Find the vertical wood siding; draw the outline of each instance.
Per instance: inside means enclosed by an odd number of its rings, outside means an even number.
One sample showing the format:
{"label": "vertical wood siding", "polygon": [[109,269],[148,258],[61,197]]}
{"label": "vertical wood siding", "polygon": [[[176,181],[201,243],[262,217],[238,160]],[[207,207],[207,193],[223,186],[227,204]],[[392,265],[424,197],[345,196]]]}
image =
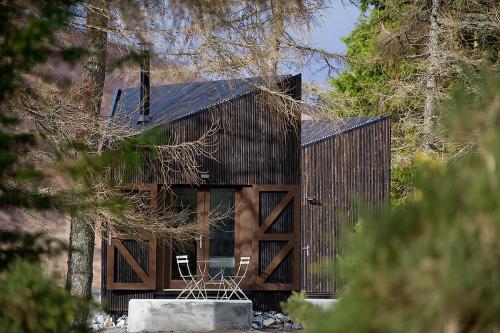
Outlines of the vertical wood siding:
{"label": "vertical wood siding", "polygon": [[[276,256],[285,246],[287,242],[285,241],[261,241],[259,245],[259,273],[260,275]],[[293,277],[293,265],[292,261],[293,257],[293,252],[287,254],[285,258],[271,274],[267,279],[266,282],[271,283],[292,283]]]}
{"label": "vertical wood siding", "polygon": [[[106,261],[108,244],[104,236],[101,245],[101,253],[102,257],[101,264],[101,301],[107,310],[115,312],[126,312],[128,309],[128,303],[130,299],[137,298],[142,299],[149,298],[153,298],[153,293],[149,291],[111,290],[106,289],[107,272],[107,263]],[[122,280],[132,280],[132,274],[119,278]]]}
{"label": "vertical wood siding", "polygon": [[[309,256],[306,256],[306,251],[302,251],[302,288],[310,294],[337,294],[344,283],[337,274],[332,278],[326,278],[311,272],[310,265],[314,263],[320,263],[323,258],[333,258],[341,253],[345,247],[345,237],[348,231],[352,229],[356,221],[356,200],[375,208],[389,200],[390,186],[390,118],[383,119],[359,128],[339,134],[330,139],[302,148],[301,216],[302,230],[301,242],[302,248],[309,246]],[[306,197],[314,196],[318,202],[314,204],[308,203]]]}
{"label": "vertical wood siding", "polygon": [[[215,135],[217,145],[212,148],[213,159],[201,157],[198,162],[202,171],[208,171],[210,175],[209,183],[216,185],[288,184],[300,184],[300,131],[294,131],[294,127],[300,129],[300,119],[296,119],[295,127],[289,124],[284,128],[266,101],[266,94],[256,91],[215,106],[186,118],[152,129],[160,142],[191,142],[199,139],[214,123],[218,123],[220,128]],[[120,181],[126,183],[154,183],[161,184],[165,182],[159,174],[159,164],[154,162],[152,167],[140,167],[133,170],[127,170],[127,177]],[[182,173],[170,173],[168,181],[172,185],[188,183]],[[300,87],[289,92],[292,97],[300,99]]]}
{"label": "vertical wood siding", "polygon": [[[139,277],[132,268],[127,262],[124,258],[120,252],[116,251],[115,254],[114,277],[114,281],[121,283],[140,283],[141,281]],[[136,260],[137,262],[145,272],[149,272],[148,261],[148,246],[147,241],[125,240],[122,242],[125,247]]]}
{"label": "vertical wood siding", "polygon": [[291,293],[290,291],[254,291],[248,294],[249,299],[251,299],[253,303],[253,311],[277,311],[281,312],[282,311],[280,303],[287,300]]}
{"label": "vertical wood siding", "polygon": [[[288,193],[284,191],[272,192],[265,192],[259,192],[259,226],[263,223],[266,218],[285,196]],[[282,234],[293,233],[293,201],[291,201],[278,216],[267,230],[266,233],[269,234]]]}

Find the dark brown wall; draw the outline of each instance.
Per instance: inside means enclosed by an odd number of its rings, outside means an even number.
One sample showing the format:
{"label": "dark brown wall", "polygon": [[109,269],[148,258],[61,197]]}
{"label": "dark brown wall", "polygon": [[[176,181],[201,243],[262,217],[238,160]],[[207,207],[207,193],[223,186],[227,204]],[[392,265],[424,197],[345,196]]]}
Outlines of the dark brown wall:
{"label": "dark brown wall", "polygon": [[[283,130],[283,122],[277,119],[276,113],[270,109],[266,100],[266,93],[253,92],[216,106],[187,118],[182,119],[162,128],[156,130],[161,140],[168,140],[174,138],[179,142],[191,142],[199,139],[215,122],[220,125],[220,129],[215,135],[217,145],[213,147],[213,159],[207,158],[200,158],[201,170],[209,172],[210,176],[209,184],[219,185],[285,184],[300,184],[300,118],[296,118],[296,131],[289,123]],[[133,183],[165,183],[165,180],[158,176],[160,172],[154,168],[143,168],[143,170],[131,172],[131,177],[122,181]],[[181,173],[170,174],[168,183],[173,184],[184,184],[189,183]],[[300,100],[300,76],[290,78],[298,87],[289,91],[290,96]]]}
{"label": "dark brown wall", "polygon": [[[356,209],[353,201],[357,196],[363,202],[375,207],[388,200],[390,191],[390,118],[385,118],[360,128],[345,132],[319,143],[311,145],[302,149],[301,215],[302,230],[301,241],[302,248],[309,246],[309,257],[303,249],[302,258],[302,288],[309,293],[326,293],[335,295],[343,283],[336,274],[334,278],[325,278],[311,272],[310,263],[319,262],[323,257],[332,258],[341,253],[344,246],[345,238],[348,230],[352,229],[356,221]],[[306,198],[313,195],[318,200],[317,204],[308,203]]]}

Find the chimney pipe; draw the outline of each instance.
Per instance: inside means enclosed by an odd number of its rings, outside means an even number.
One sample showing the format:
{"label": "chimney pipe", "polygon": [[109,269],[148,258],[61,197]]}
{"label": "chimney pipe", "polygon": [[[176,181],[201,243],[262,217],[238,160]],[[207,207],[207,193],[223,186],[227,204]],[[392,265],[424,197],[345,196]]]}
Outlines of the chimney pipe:
{"label": "chimney pipe", "polygon": [[151,119],[150,112],[150,58],[149,45],[145,43],[141,45],[141,55],[144,57],[141,63],[140,82],[140,112],[138,120],[138,123],[145,123]]}

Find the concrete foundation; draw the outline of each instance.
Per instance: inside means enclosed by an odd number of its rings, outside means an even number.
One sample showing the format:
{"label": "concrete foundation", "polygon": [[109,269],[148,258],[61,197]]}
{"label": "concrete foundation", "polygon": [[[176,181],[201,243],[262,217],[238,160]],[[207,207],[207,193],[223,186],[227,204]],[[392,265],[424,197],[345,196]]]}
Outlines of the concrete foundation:
{"label": "concrete foundation", "polygon": [[332,299],[324,298],[326,299],[318,298],[309,298],[305,300],[312,304],[316,305],[324,309],[327,309],[334,305],[338,300],[336,299]]}
{"label": "concrete foundation", "polygon": [[154,332],[177,331],[206,331],[236,329],[247,330],[251,328],[253,314],[251,301],[229,300],[184,300],[162,299],[133,299],[129,301],[128,316],[128,332]]}

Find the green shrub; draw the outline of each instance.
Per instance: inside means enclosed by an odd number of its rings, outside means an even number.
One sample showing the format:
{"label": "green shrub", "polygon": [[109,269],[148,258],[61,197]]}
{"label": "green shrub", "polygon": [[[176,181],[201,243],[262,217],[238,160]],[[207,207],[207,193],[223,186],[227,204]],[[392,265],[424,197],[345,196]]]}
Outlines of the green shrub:
{"label": "green shrub", "polygon": [[484,74],[473,95],[461,87],[454,92],[451,106],[445,111],[449,136],[456,144],[456,158],[448,163],[427,159],[423,154],[417,159],[415,196],[404,203],[386,211],[376,219],[364,218],[361,227],[352,235],[350,255],[341,259],[341,272],[349,281],[338,303],[327,312],[316,309],[305,313],[295,298],[283,307],[294,317],[304,320],[308,331],[316,332],[500,332],[500,76],[492,70],[492,74]]}
{"label": "green shrub", "polygon": [[47,277],[39,263],[32,263],[22,260],[18,260],[10,265],[6,270],[0,272],[0,327],[3,332],[15,333],[76,332],[84,332],[86,328],[76,328],[72,326],[76,314],[84,310],[88,306],[87,302],[71,296],[67,290],[60,286],[52,279]]}

